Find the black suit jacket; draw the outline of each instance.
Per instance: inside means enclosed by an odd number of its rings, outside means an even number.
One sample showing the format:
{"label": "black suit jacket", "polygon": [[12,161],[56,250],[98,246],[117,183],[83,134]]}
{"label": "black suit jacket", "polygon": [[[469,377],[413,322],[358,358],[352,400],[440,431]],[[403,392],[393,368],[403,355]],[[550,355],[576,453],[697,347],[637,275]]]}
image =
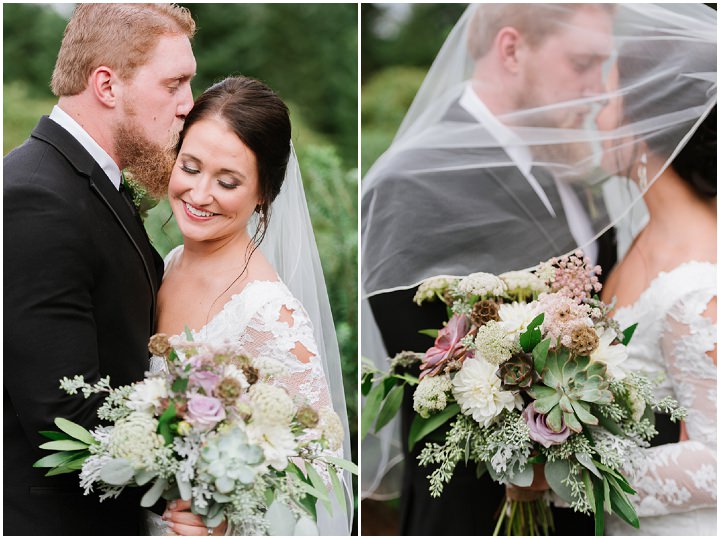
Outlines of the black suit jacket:
{"label": "black suit jacket", "polygon": [[[404,234],[395,258],[387,262],[403,268],[413,264],[414,254],[424,250],[422,237],[438,223],[438,228],[452,231],[433,255],[439,260],[448,262],[449,274],[466,274],[483,271],[497,274],[530,266],[573,249],[576,244],[570,232],[554,179],[547,171],[533,168],[533,173],[545,192],[558,217],[550,215],[518,169],[510,166],[444,172],[442,177],[429,178],[408,173],[428,162],[453,162],[453,152],[473,151],[478,162],[511,162],[500,147],[464,150],[428,149],[406,151],[398,154],[384,167],[388,175],[363,199],[363,217],[377,203],[398,205],[397,211],[391,213],[388,221],[379,225],[383,232],[375,241],[390,241],[393,234]],[[401,500],[401,535],[491,535],[504,489],[486,475],[477,480],[474,466],[466,467],[461,463],[440,498],[431,498],[428,491],[429,468],[420,467],[416,459],[423,444],[418,444],[412,453],[408,451],[407,438],[413,416],[412,389],[408,388],[403,402],[401,420],[405,460]],[[439,303],[416,306],[413,302],[414,289],[380,294],[370,298],[370,304],[390,357],[403,350],[422,352],[434,344],[432,339],[417,332],[423,329],[439,328],[447,318],[444,306]],[[402,224],[409,210],[403,206],[403,192],[409,190],[422,191],[429,181],[442,182],[444,192],[458,191],[459,195],[453,198],[465,207],[450,207],[445,199],[425,197],[410,210],[425,216],[422,231]],[[562,535],[590,535],[594,532],[592,519],[568,510],[556,510],[556,531]],[[614,263],[614,235],[607,235],[601,240],[599,260],[606,274]],[[465,110],[455,103],[444,119],[455,122],[475,122]],[[376,270],[381,258],[374,259],[372,244],[363,244],[364,263]],[[493,215],[492,221],[476,217],[485,213]],[[447,429],[439,429],[433,436],[439,439]],[[447,227],[447,219],[453,220],[454,227]],[[365,236],[363,242],[372,241]]]}
{"label": "black suit jacket", "polygon": [[102,398],[96,395],[86,400],[81,395],[69,396],[59,388],[59,378],[81,374],[90,383],[108,375],[114,387],[141,380],[149,367],[147,343],[155,328],[156,296],[163,272],[163,261],[151,246],[139,218],[92,157],[68,132],[47,117],[42,118],[27,141],[4,158],[4,535],[60,535],[137,534],[139,523],[139,491],[100,503],[96,492],[84,497],[75,474],[44,478],[45,470],[31,468],[34,461],[50,453],[37,448],[44,440],[37,431],[58,429],[52,424],[55,417],[63,417],[89,428],[99,424],[96,412]]}

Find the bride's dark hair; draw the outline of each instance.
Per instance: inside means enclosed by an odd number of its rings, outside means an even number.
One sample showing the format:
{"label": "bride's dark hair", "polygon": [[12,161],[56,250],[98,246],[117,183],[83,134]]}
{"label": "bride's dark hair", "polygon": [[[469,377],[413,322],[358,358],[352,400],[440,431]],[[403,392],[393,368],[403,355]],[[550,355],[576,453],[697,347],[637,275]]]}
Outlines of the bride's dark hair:
{"label": "bride's dark hair", "polygon": [[243,269],[228,287],[213,301],[208,312],[208,320],[214,303],[243,277],[246,271],[251,258],[265,237],[270,217],[270,206],[280,192],[291,152],[291,127],[288,108],[275,92],[261,82],[244,76],[227,78],[213,85],[198,98],[186,119],[177,146],[179,152],[186,133],[196,122],[210,118],[221,118],[255,155],[258,171],[258,186],[260,193],[260,202],[255,210],[259,215],[258,225],[248,246]]}
{"label": "bride's dark hair", "polygon": [[[623,115],[630,121],[637,121],[649,117],[658,103],[673,103],[672,113],[696,106],[707,98],[697,92],[702,90],[686,73],[708,71],[708,58],[715,58],[715,46],[708,45],[707,50],[698,50],[698,54],[690,55],[669,35],[663,47],[653,46],[657,41],[638,40],[625,45],[617,65],[621,89],[637,85],[647,87],[648,91],[635,91],[623,96]],[[700,124],[695,132],[672,161],[671,166],[685,182],[691,186],[698,195],[704,198],[714,198],[717,194],[717,136],[716,104]],[[673,149],[690,126],[683,124],[674,129],[665,129],[647,137],[646,141],[649,151],[666,158],[670,156],[669,149]],[[661,71],[657,68],[660,64],[660,54],[663,59],[663,65],[667,66],[669,57],[673,59],[672,65],[678,68],[671,71]]]}
{"label": "bride's dark hair", "polygon": [[186,119],[177,146],[178,150],[182,145],[185,135],[195,122],[212,117],[219,117],[231,128],[240,139],[255,155],[258,169],[258,183],[261,201],[256,210],[259,215],[259,224],[251,242],[253,246],[248,259],[264,238],[270,218],[270,206],[281,190],[291,150],[291,125],[287,106],[274,91],[260,81],[242,76],[227,78],[213,85],[198,98]]}

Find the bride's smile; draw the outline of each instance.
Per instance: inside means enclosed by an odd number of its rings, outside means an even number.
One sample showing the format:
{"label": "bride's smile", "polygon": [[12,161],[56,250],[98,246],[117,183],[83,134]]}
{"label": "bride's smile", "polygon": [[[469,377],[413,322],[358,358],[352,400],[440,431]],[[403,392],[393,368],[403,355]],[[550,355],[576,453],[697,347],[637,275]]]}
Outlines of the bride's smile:
{"label": "bride's smile", "polygon": [[203,242],[225,239],[247,239],[247,223],[260,202],[256,156],[224,122],[216,116],[196,122],[185,135],[169,183],[168,194],[175,217],[186,241]]}

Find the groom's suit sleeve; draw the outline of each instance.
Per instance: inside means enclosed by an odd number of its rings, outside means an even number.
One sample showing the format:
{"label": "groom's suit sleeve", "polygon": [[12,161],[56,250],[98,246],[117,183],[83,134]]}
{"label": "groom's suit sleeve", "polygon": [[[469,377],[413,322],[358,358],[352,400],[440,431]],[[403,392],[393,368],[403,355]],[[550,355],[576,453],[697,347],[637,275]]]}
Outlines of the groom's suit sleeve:
{"label": "groom's suit sleeve", "polygon": [[83,375],[87,381],[97,381],[99,377],[98,343],[91,295],[94,284],[91,252],[95,248],[87,229],[93,225],[83,218],[82,202],[72,199],[70,195],[37,184],[30,173],[25,181],[6,186],[4,200],[4,299],[5,326],[4,363],[5,387],[27,437],[34,446],[44,440],[36,433],[40,430],[55,430],[52,424],[55,417],[63,417],[88,427],[97,423],[96,411],[102,397],[94,395],[88,399],[67,395],[59,386],[59,380],[65,376]]}

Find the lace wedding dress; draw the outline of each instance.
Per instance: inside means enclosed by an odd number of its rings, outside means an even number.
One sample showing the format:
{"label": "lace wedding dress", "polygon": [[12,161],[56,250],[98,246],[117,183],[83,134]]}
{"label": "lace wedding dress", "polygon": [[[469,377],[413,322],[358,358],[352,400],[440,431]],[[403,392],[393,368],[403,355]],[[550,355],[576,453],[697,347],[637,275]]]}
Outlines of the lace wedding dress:
{"label": "lace wedding dress", "polygon": [[716,535],[716,509],[717,487],[716,472],[717,412],[717,369],[708,353],[713,350],[716,342],[716,325],[702,315],[716,293],[716,265],[704,262],[687,262],[668,272],[660,273],[634,304],[618,309],[614,317],[623,329],[637,321],[638,328],[630,344],[626,370],[644,372],[651,380],[660,375],[665,379],[656,391],[658,399],[670,394],[689,412],[685,423],[690,440],[643,449],[643,458],[629,466],[630,481],[638,494],[630,497],[640,518],[640,530],[635,530],[614,516],[607,519],[607,535]]}
{"label": "lace wedding dress", "polygon": [[[298,405],[307,404],[315,408],[332,407],[331,398],[313,333],[312,324],[303,307],[282,281],[251,281],[237,294],[233,295],[220,312],[201,329],[192,333],[195,340],[207,342],[236,342],[244,353],[252,357],[270,357],[283,363],[287,375],[276,378],[275,383],[283,387]],[[159,516],[146,510],[146,525],[149,535],[167,535],[167,528]],[[329,534],[334,535],[330,515],[318,504],[318,526],[321,536],[329,527]],[[300,361],[294,352],[298,345],[305,348],[311,356],[307,362]],[[152,357],[150,370],[154,372],[165,368],[164,358]],[[183,247],[179,246],[169,253],[165,260],[166,268],[170,266],[174,258]],[[342,458],[342,450],[327,453]],[[342,510],[338,507],[334,507],[334,513]],[[329,478],[325,478],[329,487]]]}

